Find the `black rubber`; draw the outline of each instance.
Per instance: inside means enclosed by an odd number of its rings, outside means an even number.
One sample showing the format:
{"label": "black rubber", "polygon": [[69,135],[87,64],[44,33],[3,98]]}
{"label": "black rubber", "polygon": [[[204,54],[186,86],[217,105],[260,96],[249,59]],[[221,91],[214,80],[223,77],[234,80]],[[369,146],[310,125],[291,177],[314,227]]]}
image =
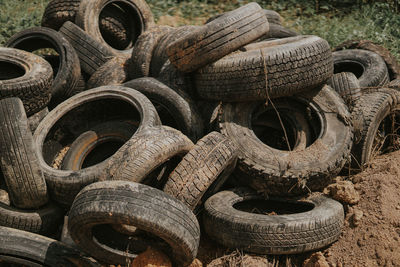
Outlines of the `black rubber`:
{"label": "black rubber", "polygon": [[[167,247],[167,252],[178,266],[188,266],[196,256],[200,238],[200,230],[198,222],[195,216],[184,204],[161,191],[141,184],[123,181],[109,181],[95,183],[84,188],[77,196],[71,208],[68,219],[68,226],[72,238],[80,248],[99,260],[111,264],[126,264],[128,260],[136,257],[141,243],[147,244],[152,238],[143,239],[139,236],[133,236],[130,242],[129,237],[117,233],[113,234],[110,226],[108,243],[95,236],[94,228],[98,225],[120,224],[134,226],[158,238],[158,242],[164,244],[164,248]],[[109,246],[114,243],[114,248]],[[145,245],[142,250],[146,249]]]}
{"label": "black rubber", "polygon": [[392,89],[379,89],[381,91],[365,94],[358,99],[354,104],[354,109],[352,113],[352,118],[354,126],[354,144],[352,150],[352,167],[355,169],[363,169],[367,163],[371,160],[371,158],[380,154],[386,149],[390,151],[398,147],[398,137],[400,133],[399,129],[400,109],[400,92]]}
{"label": "black rubber", "polygon": [[362,90],[361,90],[359,81],[353,73],[349,72],[342,72],[340,73],[334,74],[327,84],[333,88],[344,100],[348,107],[351,113],[353,109],[354,103],[362,94]]}
{"label": "black rubber", "polygon": [[[101,43],[117,55],[124,56],[132,54],[132,48],[140,34],[154,26],[154,21],[152,13],[146,1],[142,0],[100,0],[96,1],[90,0],[81,0],[81,3],[75,19],[76,24],[78,25],[94,39]],[[116,6],[125,13],[125,17],[130,21],[126,22],[129,26],[128,31],[130,33],[129,40],[129,44],[119,51],[119,47],[114,47],[105,41],[100,30],[100,15],[104,9],[111,5]]]}
{"label": "black rubber", "polygon": [[196,144],[182,160],[170,175],[164,188],[163,191],[187,205],[192,210],[194,210],[204,203],[206,199],[218,191],[235,168],[237,157],[237,150],[233,143],[228,138],[217,132],[212,132],[198,141]]}
{"label": "black rubber", "polygon": [[[109,119],[111,120],[122,119],[138,121],[139,125],[137,133],[149,127],[162,124],[154,107],[151,103],[144,95],[137,91],[119,86],[105,86],[85,91],[70,98],[59,105],[46,116],[39,125],[34,134],[34,138],[40,165],[43,171],[52,198],[59,203],[67,206],[71,204],[76,194],[85,186],[98,180],[108,160],[94,166],[75,171],[65,170],[60,170],[50,167],[53,157],[45,155],[58,143],[61,142],[60,149],[68,145],[81,134],[89,130],[95,125]],[[59,132],[64,133],[58,142]],[[47,143],[52,140],[53,141],[48,148]]]}
{"label": "black rubber", "polygon": [[43,27],[36,27],[24,30],[14,35],[6,42],[5,46],[32,52],[39,49],[50,48],[54,49],[58,56],[57,68],[53,67],[54,79],[51,89],[52,99],[60,101],[65,100],[78,83],[81,71],[78,56],[71,44],[64,38],[64,36],[55,30]]}
{"label": "black rubber", "polygon": [[276,149],[268,145],[257,137],[252,127],[252,121],[254,116],[262,115],[264,109],[268,108],[271,102],[266,107],[264,102],[227,103],[223,104],[219,120],[221,133],[231,138],[239,150],[238,168],[244,175],[244,179],[249,186],[272,195],[302,194],[308,190],[316,191],[321,190],[338,174],[348,159],[352,143],[353,136],[351,118],[347,107],[344,102],[336,92],[328,86],[299,94],[292,98],[282,99],[292,105],[303,105],[303,114],[308,114],[306,119],[310,122],[310,126],[315,129],[315,141],[304,149],[292,150],[294,151]]}
{"label": "black rubber", "polygon": [[107,85],[120,85],[128,80],[128,62],[129,58],[125,57],[115,57],[107,62],[95,71],[91,76],[87,83],[87,88],[89,89]]}
{"label": "black rubber", "polygon": [[44,27],[53,28],[51,29],[59,30],[63,24],[67,21],[75,22],[76,13],[79,7],[81,0],[53,0],[48,3],[43,14],[42,19],[41,25]]}
{"label": "black rubber", "polygon": [[375,53],[370,51],[359,49],[350,49],[346,50],[338,51],[331,53],[333,54],[334,70],[335,73],[346,72],[351,72],[355,74],[359,81],[361,87],[379,87],[383,86],[389,82],[389,77],[388,70],[386,66],[385,62],[382,57]]}
{"label": "black rubber", "polygon": [[32,133],[34,133],[34,132],[41,121],[49,112],[48,108],[47,107],[42,110],[34,114],[29,117],[28,116],[28,121],[29,127]]}
{"label": "black rubber", "polygon": [[8,188],[10,199],[14,206],[27,209],[32,208],[37,208],[44,205],[48,202],[48,197],[46,183],[38,161],[31,131],[29,127],[28,122],[22,102],[19,98],[7,98],[0,100],[0,164],[3,176]]}
{"label": "black rubber", "polygon": [[53,72],[50,64],[41,57],[25,51],[13,48],[0,47],[0,99],[10,97],[19,97],[22,101],[27,114],[29,116],[41,110],[46,107],[51,97],[51,87],[53,80]]}
{"label": "black rubber", "polygon": [[251,44],[241,49],[244,52],[235,52],[201,69],[195,73],[195,80],[197,92],[201,98],[212,100],[221,100],[229,102],[238,101],[248,101],[294,95],[296,93],[306,91],[319,86],[326,82],[333,75],[332,55],[330,51],[330,47],[327,41],[316,36],[298,36],[293,37]]}
{"label": "black rubber", "polygon": [[[216,241],[224,246],[259,254],[294,254],[321,249],[334,242],[339,238],[344,221],[344,210],[341,203],[321,195],[314,196],[302,201],[290,201],[283,199],[276,199],[272,198],[266,204],[263,196],[252,190],[245,188],[238,188],[220,192],[211,197],[206,201],[203,222],[206,233]],[[257,207],[263,207],[261,211],[239,210],[240,205],[251,205],[257,202],[261,203]],[[280,207],[287,210],[283,214],[271,215],[262,212],[265,210],[278,211]]]}
{"label": "black rubber", "polygon": [[219,59],[245,45],[259,38],[269,30],[269,25],[263,9],[257,3],[253,2],[243,6],[235,10],[226,13],[216,18],[203,26],[199,27],[181,38],[171,43],[166,50],[170,61],[176,67],[183,72],[192,72],[202,67]]}
{"label": "black rubber", "polygon": [[70,42],[77,52],[82,70],[88,74],[91,75],[99,68],[116,55],[111,50],[103,44],[97,41],[91,37],[79,27],[71,22],[67,21],[63,25],[60,29],[60,31],[69,42]]}
{"label": "black rubber", "polygon": [[199,114],[200,114],[195,102],[184,92],[176,92],[167,86],[155,79],[150,77],[146,77],[133,80],[122,85],[137,90],[150,99],[155,106],[161,119],[162,125],[167,125],[180,130],[192,140],[195,142],[203,136],[204,129],[203,128],[203,122]]}
{"label": "black rubber", "polygon": [[24,231],[14,229],[5,227],[0,227],[0,263],[5,264],[21,264],[24,266],[46,266],[50,267],[55,266],[85,266],[100,267],[100,265],[94,260],[80,251],[69,246],[59,241],[42,236]]}
{"label": "black rubber", "polygon": [[85,166],[87,167],[101,162],[108,158],[109,154],[115,153],[124,143],[128,141],[137,130],[138,126],[136,122],[130,121],[108,121],[94,126],[91,130],[81,134],[70,146],[62,162],[61,169],[66,170],[80,170]]}

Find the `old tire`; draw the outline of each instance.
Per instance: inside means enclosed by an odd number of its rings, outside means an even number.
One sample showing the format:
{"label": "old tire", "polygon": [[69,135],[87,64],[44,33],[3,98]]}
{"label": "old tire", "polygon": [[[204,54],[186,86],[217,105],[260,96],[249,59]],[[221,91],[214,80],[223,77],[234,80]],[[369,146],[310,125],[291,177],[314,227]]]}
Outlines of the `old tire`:
{"label": "old tire", "polygon": [[354,109],[352,113],[352,118],[354,126],[354,144],[352,150],[352,167],[356,169],[362,169],[370,160],[373,156],[378,155],[381,150],[387,149],[393,146],[391,149],[398,149],[398,137],[400,132],[399,130],[398,122],[400,118],[400,92],[392,89],[381,89],[380,91],[368,93],[363,95],[355,102]]}
{"label": "old tire", "polygon": [[34,114],[29,117],[28,116],[28,121],[29,127],[32,133],[34,133],[34,132],[41,121],[49,112],[49,110],[47,107],[42,110]]}
{"label": "old tire", "polygon": [[[246,188],[237,188],[232,190],[222,191],[209,198],[205,204],[205,212],[203,218],[204,227],[207,234],[215,240],[227,247],[241,249],[249,252],[261,254],[295,254],[320,249],[334,242],[339,238],[344,221],[344,212],[343,207],[339,202],[320,195],[311,197],[304,201],[289,201],[282,199],[270,199],[271,203],[264,204],[264,209],[268,208],[272,210],[278,209],[275,203],[286,206],[288,210],[295,210],[294,214],[274,215],[274,216],[252,212],[239,210],[238,206],[247,202],[252,203],[264,200],[263,196]],[[302,208],[306,211],[296,212],[296,208]]]}
{"label": "old tire", "polygon": [[139,91],[149,98],[155,106],[161,119],[162,124],[178,129],[188,136],[194,143],[203,136],[203,122],[199,114],[199,112],[195,102],[184,92],[176,92],[164,84],[153,78],[147,77],[133,80],[122,85]]}
{"label": "old tire", "polygon": [[27,119],[23,105],[20,99],[16,98],[8,98],[0,100],[0,164],[4,179],[7,185],[10,199],[14,206],[27,209],[40,207],[48,202],[48,197],[46,183],[36,155],[36,151],[33,140],[32,134],[29,128]]}
{"label": "old tire", "polygon": [[7,42],[5,46],[32,52],[39,49],[48,48],[54,49],[58,54],[58,68],[52,70],[55,75],[51,91],[52,99],[64,100],[68,97],[77,84],[81,73],[78,56],[71,44],[64,38],[64,36],[55,30],[43,27],[34,27],[20,32],[12,36]]}
{"label": "old tire", "polygon": [[370,51],[358,49],[347,49],[349,50],[336,51],[332,53],[333,57],[334,67],[334,73],[347,72],[351,72],[355,74],[359,81],[361,87],[380,87],[388,83],[389,81],[388,69],[387,68],[385,62],[382,57],[375,53]]}
{"label": "old tire", "polygon": [[53,73],[50,64],[40,57],[28,52],[17,49],[11,48],[0,47],[0,98],[17,97],[21,99],[24,105],[25,110],[28,116],[29,116],[41,110],[46,107],[51,97],[51,87],[53,80]]}
{"label": "old tire", "polygon": [[400,90],[400,79],[394,79],[396,80],[392,80],[388,85],[388,87],[393,89]]}
{"label": "old tire", "polygon": [[82,70],[88,74],[91,75],[99,68],[116,55],[103,44],[99,42],[91,37],[79,27],[71,22],[67,21],[63,25],[60,29],[60,31],[69,42],[70,42],[77,52]]}
{"label": "old tire", "polygon": [[63,24],[67,21],[75,22],[76,13],[79,7],[81,0],[52,0],[47,5],[43,14],[42,19],[41,26],[51,28],[55,30],[59,30]]}
{"label": "old tire", "polygon": [[120,85],[128,80],[128,58],[122,57],[115,57],[107,62],[95,71],[91,76],[87,83],[87,88],[89,89],[107,85]]}
{"label": "old tire", "polygon": [[229,102],[238,101],[251,101],[261,99],[274,98],[284,96],[290,96],[296,93],[306,91],[319,86],[326,82],[333,75],[333,70],[332,57],[329,44],[325,40],[315,36],[299,36],[251,44],[243,48],[243,52],[232,53],[216,62],[201,69],[195,73],[195,80],[197,92],[201,98],[212,100],[221,100]]}
{"label": "old tire", "polygon": [[338,174],[348,159],[353,137],[351,120],[349,112],[340,96],[328,85],[315,90],[299,94],[292,98],[282,99],[286,102],[304,106],[304,114],[308,114],[311,125],[319,125],[315,141],[304,149],[290,151],[273,148],[260,140],[252,129],[252,115],[261,113],[268,107],[262,107],[263,103],[248,102],[244,103],[229,103],[223,104],[220,119],[220,125],[221,133],[229,137],[239,149],[238,169],[246,175],[248,185],[256,189],[261,190],[273,195],[301,194],[305,192],[307,186],[311,191],[321,190],[331,182],[332,177]]}
{"label": "old tire", "polygon": [[[98,180],[106,164],[109,159],[93,166],[77,171],[55,169],[49,166],[50,163],[44,159],[44,146],[47,136],[51,133],[56,133],[59,128],[70,133],[76,137],[88,130],[94,125],[100,122],[104,122],[100,110],[95,109],[96,113],[79,111],[86,105],[92,105],[107,112],[107,103],[111,103],[114,107],[123,105],[124,107],[129,108],[129,112],[138,113],[132,116],[138,116],[139,125],[137,133],[149,127],[162,124],[154,107],[148,99],[142,94],[130,88],[126,88],[119,86],[107,86],[85,91],[70,98],[59,105],[48,114],[39,125],[34,134],[34,140],[36,145],[39,162],[44,174],[52,198],[58,202],[67,206],[71,204],[76,194],[85,186]],[[124,119],[130,119],[130,116],[125,117],[126,110],[123,115]],[[60,125],[60,120],[69,122]],[[111,115],[119,110],[111,110]],[[100,116],[100,118],[94,120],[93,116]],[[102,104],[98,101],[105,101],[106,105]],[[118,102],[112,102],[115,98]],[[110,116],[108,113],[104,113],[105,115]],[[81,123],[82,119],[86,123]],[[74,110],[79,113],[73,113]]]}
{"label": "old tire", "polygon": [[[116,224],[131,225],[148,232],[159,237],[169,244],[171,255],[178,266],[185,266],[190,264],[196,256],[200,237],[200,229],[195,215],[183,204],[161,191],[145,185],[123,181],[108,181],[93,184],[84,188],[75,199],[70,211],[68,225],[72,239],[85,251],[101,261],[112,264],[125,264],[128,258],[134,258],[138,255],[128,251],[112,248],[107,244],[102,244],[98,241],[94,242],[95,237],[93,229],[100,224]],[[117,235],[121,237],[110,241],[128,244],[129,236]],[[135,248],[135,241],[130,244]]]}
{"label": "old tire", "polygon": [[[140,34],[154,26],[154,21],[152,13],[147,3],[143,0],[101,0],[97,1],[87,0],[81,0],[81,2],[75,21],[78,26],[79,26],[93,38],[104,45],[114,53],[121,56],[129,56],[132,52],[132,48]],[[111,46],[104,39],[100,31],[99,20],[101,12],[110,4],[117,5],[120,9],[126,13],[131,29],[129,29],[131,36],[129,36],[130,44],[122,50],[117,49]]]}
{"label": "old tire", "polygon": [[257,39],[268,31],[269,25],[263,9],[256,3],[251,3],[234,10],[226,13],[205,25],[187,34],[181,38],[173,42],[168,46],[167,51],[168,56],[172,64],[178,68],[181,72],[192,72],[206,65],[219,59],[243,46]]}
{"label": "old tire", "polygon": [[203,204],[207,198],[217,192],[235,168],[237,156],[237,151],[235,146],[229,139],[217,132],[212,132],[198,141],[196,144],[182,160],[170,175],[164,188],[163,191],[175,198],[181,201],[192,210],[196,210],[199,205]]}
{"label": "old tire", "polygon": [[300,34],[279,24],[275,23],[270,23],[269,26],[269,31],[257,40],[260,41],[266,40],[270,39],[275,38],[281,39],[279,38],[285,38],[297,36]]}
{"label": "old tire", "polygon": [[342,72],[340,73],[334,74],[327,84],[333,88],[344,100],[348,107],[350,112],[352,111],[355,102],[362,94],[359,81],[353,73],[349,72]]}
{"label": "old tire", "polygon": [[4,227],[0,227],[0,262],[19,264],[26,266],[84,266],[99,267],[100,265],[86,255],[76,249],[70,247],[61,242],[42,236],[24,231]]}

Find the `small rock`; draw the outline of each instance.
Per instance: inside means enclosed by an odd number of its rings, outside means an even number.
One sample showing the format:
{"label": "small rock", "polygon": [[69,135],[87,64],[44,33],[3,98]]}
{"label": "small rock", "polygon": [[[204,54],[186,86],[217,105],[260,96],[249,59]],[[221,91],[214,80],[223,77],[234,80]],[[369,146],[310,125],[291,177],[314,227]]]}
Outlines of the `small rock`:
{"label": "small rock", "polygon": [[320,252],[316,252],[311,255],[310,258],[306,259],[303,263],[303,267],[330,267],[324,255]]}
{"label": "small rock", "polygon": [[363,212],[362,211],[358,209],[354,209],[353,211],[352,222],[354,226],[358,226],[359,225],[361,220],[363,216]]}
{"label": "small rock", "polygon": [[338,181],[337,183],[329,185],[329,186],[324,189],[324,194],[330,195],[333,199],[337,200],[343,203],[353,204],[357,204],[359,202],[360,198],[360,197],[359,193],[355,190],[354,185],[351,181]]}
{"label": "small rock", "polygon": [[172,267],[172,264],[169,258],[163,253],[157,250],[150,248],[149,247],[146,251],[138,255],[133,261],[131,265],[131,267]]}

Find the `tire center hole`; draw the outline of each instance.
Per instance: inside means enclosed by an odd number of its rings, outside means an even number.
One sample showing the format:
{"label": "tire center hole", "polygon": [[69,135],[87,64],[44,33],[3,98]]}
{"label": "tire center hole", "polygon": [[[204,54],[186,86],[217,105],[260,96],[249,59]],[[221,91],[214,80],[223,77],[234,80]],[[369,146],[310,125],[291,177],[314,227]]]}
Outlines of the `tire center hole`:
{"label": "tire center hole", "polygon": [[110,140],[106,142],[103,142],[95,146],[85,157],[82,163],[82,169],[85,168],[95,165],[105,160],[113,155],[124,143],[123,141],[115,140]]}
{"label": "tire center hole", "polygon": [[5,61],[0,61],[0,80],[5,80],[14,79],[20,77],[22,77],[26,73],[24,69],[16,64]]}
{"label": "tire center hole", "polygon": [[364,72],[364,67],[360,64],[356,62],[348,61],[344,62],[334,63],[334,73],[349,72],[353,73],[357,78],[360,78]]}
{"label": "tire center hole", "polygon": [[273,200],[271,199],[267,200],[255,199],[251,199],[253,200],[248,200],[237,203],[233,205],[234,208],[241,211],[257,214],[268,215],[285,215],[306,212],[312,210],[315,206],[312,204],[307,202],[293,201],[288,202],[280,200]]}
{"label": "tire center hole", "polygon": [[400,110],[395,112],[391,113],[383,119],[378,128],[377,134],[375,136],[371,153],[372,157],[378,155],[389,153],[400,149]]}

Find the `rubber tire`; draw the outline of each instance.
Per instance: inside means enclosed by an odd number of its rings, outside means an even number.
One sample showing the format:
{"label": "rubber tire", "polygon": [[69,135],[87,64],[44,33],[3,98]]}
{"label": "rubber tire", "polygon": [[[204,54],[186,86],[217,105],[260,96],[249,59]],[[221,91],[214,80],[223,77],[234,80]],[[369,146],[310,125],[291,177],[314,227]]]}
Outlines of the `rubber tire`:
{"label": "rubber tire", "polygon": [[48,204],[36,210],[26,210],[18,209],[9,205],[0,202],[0,226],[4,226],[35,233],[42,234],[49,234],[54,232],[62,221],[64,213],[60,208],[51,203]]}
{"label": "rubber tire", "polygon": [[[130,56],[133,47],[139,35],[154,26],[154,19],[150,8],[145,0],[100,0],[96,1],[88,0],[82,0],[74,22],[83,29],[94,39],[101,43],[114,53],[114,54],[122,56]],[[110,3],[116,3],[128,5],[133,9],[136,14],[131,13],[126,15],[130,20],[129,22],[131,27],[135,27],[139,24],[140,29],[136,30],[130,29],[132,36],[130,36],[131,44],[123,50],[119,50],[114,48],[105,42],[101,34],[99,24],[99,16],[102,10]],[[122,6],[122,10],[126,11]]]}
{"label": "rubber tire", "polygon": [[63,25],[60,29],[60,31],[64,36],[72,45],[75,49],[78,55],[80,61],[81,69],[90,76],[99,68],[112,58],[116,56],[111,50],[107,48],[104,44],[97,41],[91,37],[79,27],[71,22],[67,21]]}
{"label": "rubber tire", "polygon": [[197,210],[204,203],[207,198],[216,193],[228,178],[235,168],[237,157],[237,150],[233,143],[228,138],[217,132],[212,132],[198,141],[196,144],[182,160],[170,175],[163,190],[164,192],[181,201],[192,210]]}
{"label": "rubber tire", "polygon": [[75,87],[79,79],[81,71],[78,56],[71,44],[64,38],[64,36],[55,30],[43,27],[35,27],[21,31],[14,35],[6,42],[5,46],[32,52],[39,49],[48,48],[53,48],[58,54],[59,62],[57,70],[53,68],[53,72],[55,75],[52,87],[52,99],[65,100],[70,94],[70,93]]}
{"label": "rubber tire", "polygon": [[[235,204],[251,200],[264,200],[263,196],[252,190],[245,188],[236,188],[234,189],[220,192],[209,198],[205,204],[205,210],[203,218],[203,223],[206,233],[216,241],[227,247],[233,248],[259,254],[292,254],[303,253],[309,251],[318,250],[334,242],[339,238],[344,222],[344,210],[342,204],[336,201],[321,195],[314,196],[309,198],[304,201],[309,203],[314,206],[312,210],[300,213],[270,216],[272,215],[259,214],[242,211],[234,208]],[[295,205],[296,201],[289,201],[282,199],[270,199],[276,201],[287,202],[287,205]]]}
{"label": "rubber tire", "polygon": [[41,121],[49,112],[48,107],[47,107],[42,110],[34,114],[28,118],[29,129],[30,129],[33,134],[34,132]]}
{"label": "rubber tire", "polygon": [[392,80],[388,85],[388,87],[393,89],[400,90],[400,79],[394,79],[396,80]]}
{"label": "rubber tire", "polygon": [[184,92],[176,92],[167,86],[155,79],[150,77],[145,77],[143,78],[136,79],[123,84],[125,86],[139,91],[149,98],[156,107],[160,106],[158,113],[164,126],[169,124],[165,121],[163,121],[164,115],[161,113],[164,109],[164,112],[168,113],[168,117],[172,117],[177,128],[190,138],[194,143],[204,135],[203,122],[195,102]]}
{"label": "rubber tire", "polygon": [[93,73],[87,83],[87,88],[89,89],[107,85],[120,85],[128,80],[128,58],[115,57],[107,62],[99,68]]}
{"label": "rubber tire", "polygon": [[250,3],[235,10],[226,13],[205,25],[187,34],[183,37],[171,43],[166,50],[169,59],[174,66],[183,72],[192,72],[202,67],[219,59],[245,45],[259,38],[269,30],[269,25],[263,9],[256,3]]}
{"label": "rubber tire", "polygon": [[43,14],[42,19],[41,26],[51,28],[55,30],[59,30],[63,24],[67,21],[75,22],[76,13],[79,7],[81,0],[52,0],[47,5]]}
{"label": "rubber tire", "polygon": [[352,118],[354,126],[354,144],[352,150],[352,154],[353,162],[352,166],[356,169],[363,169],[366,164],[370,161],[375,137],[377,133],[380,124],[389,114],[400,111],[400,92],[392,89],[382,89],[379,91],[365,94],[356,101],[354,109],[352,113]]}
{"label": "rubber tire", "polygon": [[[385,61],[377,54],[373,52],[365,50],[357,49],[347,49],[349,50],[336,51],[332,53],[333,55],[334,71],[335,73],[344,72],[352,72],[356,75],[359,80],[360,87],[381,87],[389,82],[389,77],[388,70],[386,66]],[[348,64],[354,64],[358,65],[362,69],[361,73],[356,73],[360,70],[354,70],[352,66]]]}
{"label": "rubber tire", "polygon": [[84,188],[77,196],[70,210],[68,225],[71,236],[80,248],[101,261],[112,264],[126,264],[127,258],[134,258],[136,255],[102,246],[97,245],[93,240],[92,228],[99,224],[115,224],[132,225],[158,236],[168,243],[172,250],[170,255],[178,266],[187,266],[193,261],[197,253],[200,237],[200,228],[196,217],[184,204],[161,191],[145,185],[123,181],[107,181],[95,183]]}
{"label": "rubber tire", "polygon": [[371,51],[379,55],[383,58],[386,63],[389,72],[389,76],[390,80],[392,80],[400,78],[400,65],[397,60],[389,50],[384,47],[369,40],[350,40],[342,43],[335,47],[334,51],[345,49],[362,49]]}
{"label": "rubber tire", "polygon": [[100,174],[105,168],[107,163],[112,157],[101,163],[91,167],[76,171],[64,170],[58,170],[51,167],[45,162],[43,154],[43,147],[46,137],[51,129],[62,117],[75,108],[85,103],[108,98],[119,99],[127,102],[137,109],[141,116],[141,121],[137,133],[142,131],[146,128],[162,124],[154,107],[148,99],[142,94],[130,88],[126,88],[119,86],[106,86],[85,91],[70,98],[59,105],[46,116],[39,125],[34,134],[34,139],[36,146],[39,162],[45,177],[52,199],[63,205],[69,206],[78,192],[85,186],[91,183],[98,181]]}
{"label": "rubber tire", "polygon": [[0,158],[0,164],[4,179],[7,185],[10,199],[14,206],[27,209],[40,207],[48,202],[48,197],[46,183],[37,158],[32,135],[29,127],[28,122],[22,102],[19,98],[8,98],[0,100]]}
{"label": "rubber tire", "polygon": [[214,63],[207,66],[195,73],[195,81],[197,91],[200,97],[210,100],[222,100],[228,102],[241,101],[239,102],[257,100],[287,96],[313,89],[325,83],[333,74],[332,56],[330,51],[330,47],[327,41],[316,36],[299,36],[258,43],[248,45],[243,48],[243,52],[237,52],[227,56]]}
{"label": "rubber tire", "polygon": [[[280,14],[275,11],[266,9],[264,9],[264,13],[267,19],[269,24],[273,23],[281,25],[283,19],[280,15]],[[222,13],[209,18],[206,22],[205,24],[207,24],[211,22],[225,14],[226,13]]]}
{"label": "rubber tire", "polygon": [[72,170],[76,171],[82,169],[82,165],[89,154],[98,146],[104,143],[112,141],[118,141],[124,143],[128,141],[133,135],[137,130],[137,126],[135,122],[125,121],[110,121],[94,126],[91,130],[80,135],[71,145],[64,157],[61,166],[61,170]]}
{"label": "rubber tire", "polygon": [[361,97],[362,93],[360,86],[359,80],[357,78],[353,73],[349,72],[342,72],[340,73],[334,74],[327,84],[333,88],[343,99],[348,107],[350,112],[353,110],[354,104],[357,99]]}
{"label": "rubber tire", "polygon": [[259,37],[258,42],[261,41],[267,40],[272,38],[276,38],[280,39],[281,38],[285,38],[297,36],[300,34],[297,32],[287,28],[279,24],[274,23],[270,23],[269,26],[269,31],[260,38]]}
{"label": "rubber tire", "polygon": [[25,73],[18,77],[10,79],[6,77],[9,70],[7,67],[1,68],[0,77],[0,99],[11,97],[17,97],[21,99],[28,116],[32,115],[46,107],[51,97],[51,87],[53,80],[53,73],[50,64],[42,58],[31,53],[21,50],[12,48],[0,47],[0,63],[5,62],[14,66],[18,66],[19,70],[23,70]]}
{"label": "rubber tire", "polygon": [[15,260],[15,263],[24,263],[24,266],[86,266],[101,267],[98,263],[81,252],[61,242],[42,236],[24,231],[14,229],[5,227],[0,227],[0,262],[7,258],[8,259]]}
{"label": "rubber tire", "polygon": [[149,183],[153,186],[153,180],[148,180],[151,173],[174,157],[178,157],[182,158],[191,150],[194,145],[190,139],[177,130],[167,126],[159,126],[157,127],[150,127],[138,133],[122,146],[108,162],[104,174],[100,176],[100,181],[109,180],[121,180],[141,183]]}
{"label": "rubber tire", "polygon": [[297,95],[291,99],[303,103],[315,111],[321,124],[322,131],[317,134],[317,140],[305,149],[301,150],[286,151],[275,149],[263,143],[252,130],[251,121],[252,114],[259,104],[253,102],[239,103],[227,103],[222,105],[222,109],[219,119],[220,132],[230,138],[238,148],[239,152],[238,169],[246,175],[248,185],[259,191],[263,191],[271,195],[293,195],[304,194],[307,190],[316,191],[321,190],[333,180],[331,179],[338,174],[348,159],[353,139],[353,129],[349,112],[344,102],[336,92],[328,86]]}
{"label": "rubber tire", "polygon": [[154,27],[143,33],[139,36],[132,51],[129,67],[129,77],[132,79],[150,76],[150,67],[153,53],[162,37],[172,32],[174,28],[167,26],[154,26]]}

